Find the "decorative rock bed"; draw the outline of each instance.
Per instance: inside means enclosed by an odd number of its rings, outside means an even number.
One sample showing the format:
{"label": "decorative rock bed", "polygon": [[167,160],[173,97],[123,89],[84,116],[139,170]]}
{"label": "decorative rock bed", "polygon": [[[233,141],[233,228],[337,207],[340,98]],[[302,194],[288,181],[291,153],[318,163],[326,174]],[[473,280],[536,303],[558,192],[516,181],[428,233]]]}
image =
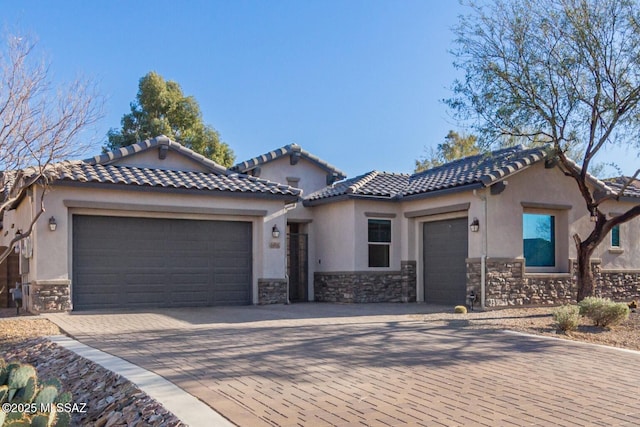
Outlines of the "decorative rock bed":
{"label": "decorative rock bed", "polygon": [[39,378],[46,379],[54,376],[62,382],[64,391],[70,391],[73,396],[72,403],[83,404],[85,412],[72,413],[72,425],[104,427],[119,426],[186,426],[177,417],[126,379],[68,350],[58,346],[45,338],[33,338],[16,344],[2,356],[8,361],[18,361],[32,364],[37,369]]}

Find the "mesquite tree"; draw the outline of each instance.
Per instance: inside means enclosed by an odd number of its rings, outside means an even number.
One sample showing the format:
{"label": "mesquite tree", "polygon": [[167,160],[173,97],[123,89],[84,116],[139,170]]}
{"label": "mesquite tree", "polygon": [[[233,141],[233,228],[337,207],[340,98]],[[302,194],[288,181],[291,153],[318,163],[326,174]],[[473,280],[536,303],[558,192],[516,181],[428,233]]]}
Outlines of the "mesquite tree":
{"label": "mesquite tree", "polygon": [[[51,179],[56,177],[56,169],[65,166],[57,162],[76,155],[85,149],[87,144],[82,144],[83,131],[101,116],[102,99],[96,95],[91,84],[85,80],[79,79],[64,87],[51,85],[47,64],[37,57],[34,43],[24,37],[9,35],[0,47],[0,187],[2,192],[0,199],[0,216],[22,197],[27,188],[35,183],[47,187]],[[39,206],[27,227],[14,237],[0,257],[0,263],[11,253],[13,245],[31,234],[34,224],[45,211],[44,190],[38,202]]]}
{"label": "mesquite tree", "polygon": [[[578,301],[594,293],[594,284],[590,264],[591,255],[613,227],[640,215],[640,203],[618,216],[607,218],[600,208],[604,201],[621,197],[625,190],[624,186],[613,192],[604,192],[593,184],[588,173],[597,153],[615,143],[640,149],[640,7],[635,0],[493,0],[470,5],[470,14],[462,17],[454,31],[456,35],[455,65],[465,76],[454,83],[454,97],[446,101],[461,119],[473,120],[476,130],[487,144],[505,138],[517,138],[550,144],[562,171],[574,180],[589,212],[595,219],[592,230],[588,236],[574,235],[577,257]],[[568,150],[579,154],[575,164],[567,155]],[[639,170],[628,183],[638,176]]]}

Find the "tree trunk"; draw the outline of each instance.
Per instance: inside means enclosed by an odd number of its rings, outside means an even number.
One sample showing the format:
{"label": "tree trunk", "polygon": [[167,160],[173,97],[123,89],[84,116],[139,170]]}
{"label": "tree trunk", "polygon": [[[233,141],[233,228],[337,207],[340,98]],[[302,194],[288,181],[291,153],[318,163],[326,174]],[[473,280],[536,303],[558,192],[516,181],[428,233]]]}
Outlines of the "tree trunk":
{"label": "tree trunk", "polygon": [[585,297],[593,296],[595,288],[590,260],[593,250],[589,250],[581,244],[577,246],[577,302],[582,301]]}

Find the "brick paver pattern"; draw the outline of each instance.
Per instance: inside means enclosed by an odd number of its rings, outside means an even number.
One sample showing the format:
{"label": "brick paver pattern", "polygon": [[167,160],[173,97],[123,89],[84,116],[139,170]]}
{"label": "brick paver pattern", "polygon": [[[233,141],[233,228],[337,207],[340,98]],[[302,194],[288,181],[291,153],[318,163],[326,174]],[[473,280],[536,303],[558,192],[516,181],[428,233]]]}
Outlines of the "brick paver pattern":
{"label": "brick paver pattern", "polygon": [[213,308],[169,310],[140,313],[87,313],[50,315],[51,319],[80,341],[158,373],[206,403],[239,426],[490,426],[628,426],[640,424],[640,354],[572,342],[466,328],[463,321],[425,322],[420,314],[436,308],[421,304],[341,305],[323,304],[299,304],[288,306]]}

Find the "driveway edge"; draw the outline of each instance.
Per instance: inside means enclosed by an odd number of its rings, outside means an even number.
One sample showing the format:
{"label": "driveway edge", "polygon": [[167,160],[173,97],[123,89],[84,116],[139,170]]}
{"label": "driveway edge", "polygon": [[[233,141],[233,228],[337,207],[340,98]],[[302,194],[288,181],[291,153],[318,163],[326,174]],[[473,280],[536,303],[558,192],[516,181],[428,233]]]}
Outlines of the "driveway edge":
{"label": "driveway edge", "polygon": [[157,401],[188,425],[192,427],[202,426],[207,427],[234,427],[235,425],[204,403],[161,376],[122,359],[81,343],[64,335],[47,336],[50,341],[75,353],[109,370],[122,376],[133,383],[148,395]]}

